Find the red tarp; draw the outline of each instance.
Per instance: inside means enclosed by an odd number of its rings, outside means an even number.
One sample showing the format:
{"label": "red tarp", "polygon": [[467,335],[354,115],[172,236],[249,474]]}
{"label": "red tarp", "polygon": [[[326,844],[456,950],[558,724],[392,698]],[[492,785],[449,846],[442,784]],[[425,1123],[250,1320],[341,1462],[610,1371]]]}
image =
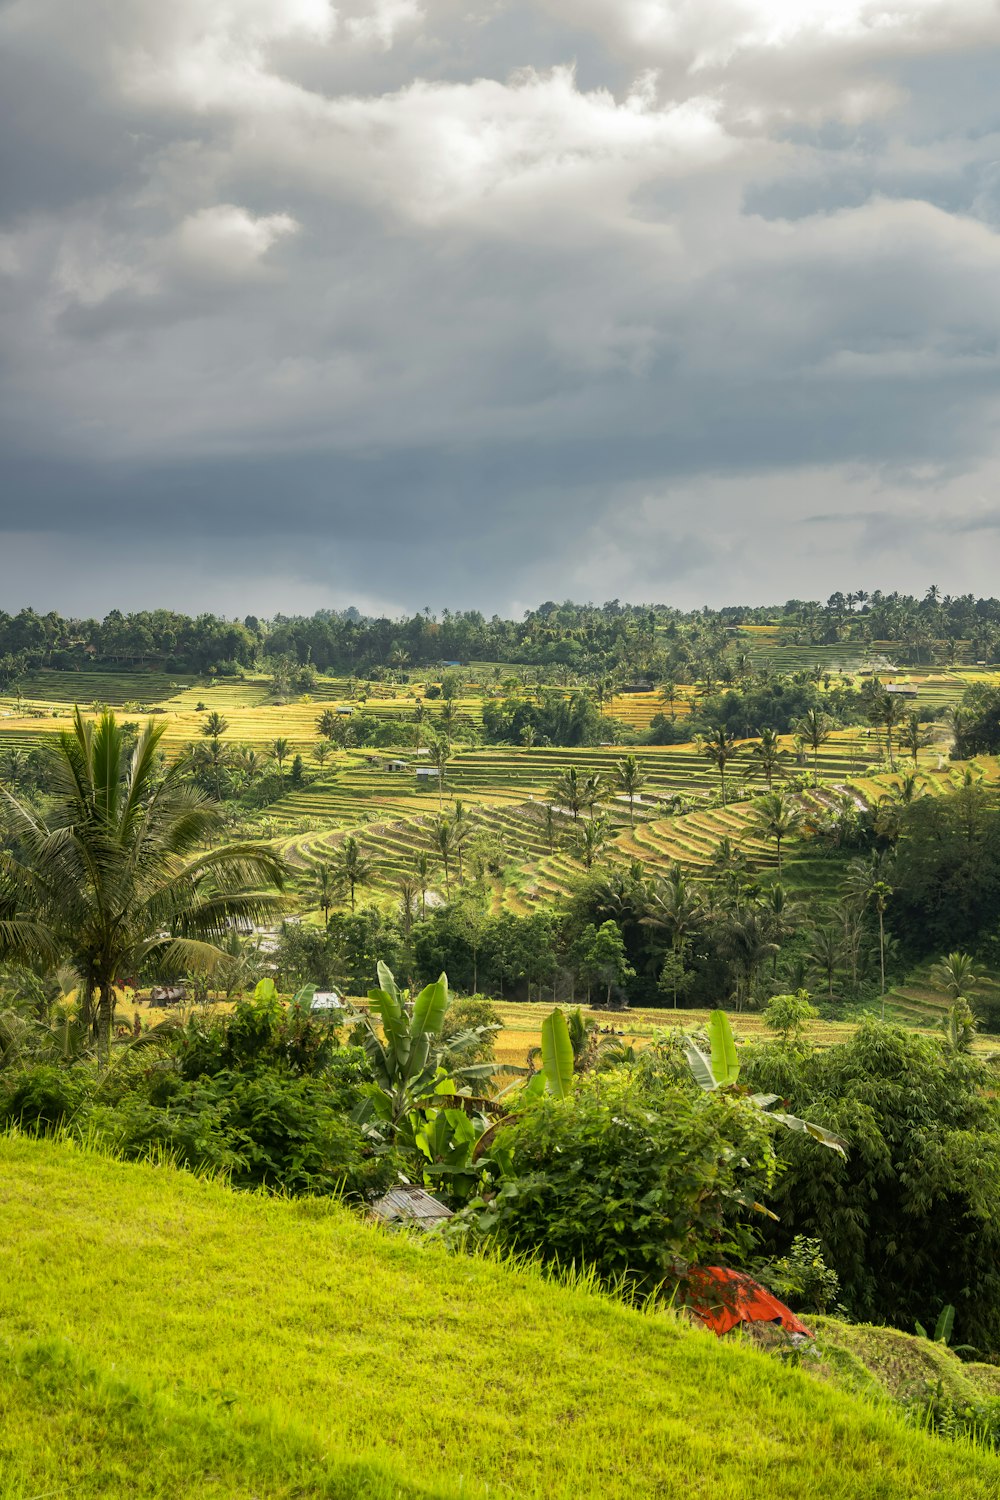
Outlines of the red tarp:
{"label": "red tarp", "polygon": [[705,1267],[691,1270],[689,1274],[690,1301],[693,1310],[702,1321],[718,1335],[727,1333],[740,1322],[763,1322],[778,1323],[785,1332],[813,1336],[795,1314],[759,1283],[743,1273],[719,1267]]}

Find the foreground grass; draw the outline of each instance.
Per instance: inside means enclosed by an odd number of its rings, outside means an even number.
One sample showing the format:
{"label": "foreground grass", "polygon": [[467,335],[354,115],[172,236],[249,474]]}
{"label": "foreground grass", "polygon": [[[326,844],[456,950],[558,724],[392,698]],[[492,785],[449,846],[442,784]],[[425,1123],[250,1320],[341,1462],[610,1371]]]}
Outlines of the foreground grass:
{"label": "foreground grass", "polygon": [[551,1284],[535,1272],[454,1256],[374,1230],[331,1204],[256,1199],[163,1167],[124,1165],[64,1145],[0,1138],[0,1500],[34,1497],[339,1497],[343,1500],[452,1500],[458,1497],[703,1497],[714,1500],[766,1494],[885,1500],[922,1495],[985,1497],[1000,1493],[1000,1462],[961,1444],[947,1444],[906,1427],[895,1413],[836,1391],[776,1360],[573,1287]]}

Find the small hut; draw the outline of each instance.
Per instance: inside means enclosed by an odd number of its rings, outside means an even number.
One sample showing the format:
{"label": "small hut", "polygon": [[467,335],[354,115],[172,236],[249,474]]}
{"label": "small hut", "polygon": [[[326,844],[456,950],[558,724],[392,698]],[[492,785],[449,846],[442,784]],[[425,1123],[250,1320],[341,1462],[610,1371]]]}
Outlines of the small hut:
{"label": "small hut", "polygon": [[451,1210],[423,1189],[415,1186],[402,1184],[388,1190],[372,1207],[371,1212],[375,1218],[386,1224],[413,1224],[425,1229],[429,1229],[453,1216]]}

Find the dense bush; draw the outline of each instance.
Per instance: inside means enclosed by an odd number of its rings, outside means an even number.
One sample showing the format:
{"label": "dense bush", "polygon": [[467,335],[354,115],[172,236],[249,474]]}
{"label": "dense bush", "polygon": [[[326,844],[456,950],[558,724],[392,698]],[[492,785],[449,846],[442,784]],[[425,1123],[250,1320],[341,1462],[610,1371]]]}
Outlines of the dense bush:
{"label": "dense bush", "polygon": [[840,1276],[843,1302],[853,1317],[912,1330],[916,1319],[928,1321],[948,1302],[957,1308],[956,1337],[991,1355],[1000,1354],[1000,1104],[996,1097],[996,1076],[987,1064],[945,1048],[938,1040],[869,1020],[848,1043],[820,1052],[771,1046],[743,1050],[743,1077],[758,1089],[787,1097],[794,1113],[817,1119],[848,1139],[848,1160],[815,1149],[806,1137],[783,1133],[777,1145],[783,1166],[772,1199],[780,1221],[769,1226],[768,1237],[779,1254],[788,1253],[797,1234],[819,1241],[826,1261]]}
{"label": "dense bush", "polygon": [[569,1099],[541,1098],[520,1121],[497,1136],[502,1169],[495,1195],[465,1210],[461,1223],[505,1246],[541,1255],[546,1261],[593,1267],[603,1279],[623,1278],[648,1291],[683,1272],[688,1264],[748,1254],[754,1238],[744,1204],[765,1191],[771,1180],[773,1150],[769,1128],[759,1111],[743,1099],[720,1094],[705,1095],[663,1080],[641,1085],[625,1074],[583,1078]]}

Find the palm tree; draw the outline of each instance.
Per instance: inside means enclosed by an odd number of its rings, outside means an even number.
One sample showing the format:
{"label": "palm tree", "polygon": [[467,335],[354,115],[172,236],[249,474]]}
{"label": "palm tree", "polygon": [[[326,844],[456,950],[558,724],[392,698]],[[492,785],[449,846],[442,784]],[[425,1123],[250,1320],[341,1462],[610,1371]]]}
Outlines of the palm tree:
{"label": "palm tree", "polygon": [[450,900],[450,863],[457,851],[457,845],[454,821],[442,816],[434,826],[433,835],[434,848],[443,865],[446,890],[446,895]]}
{"label": "palm tree", "polygon": [[609,835],[609,829],[606,819],[595,817],[586,822],[580,829],[577,840],[577,852],[586,870],[590,870]]}
{"label": "palm tree", "polygon": [[822,710],[814,707],[808,710],[797,725],[798,732],[813,751],[814,784],[818,785],[818,750],[829,738],[832,731],[832,722]]}
{"label": "palm tree", "polygon": [[463,803],[460,799],[456,799],[454,806],[453,825],[455,851],[457,856],[458,864],[458,880],[460,885],[464,884],[463,856],[464,852],[464,847],[472,831],[471,824]]}
{"label": "palm tree", "polygon": [[844,955],[844,935],[835,925],[829,924],[815,929],[812,934],[807,956],[812,966],[827,984],[829,1000],[834,999],[834,981]]}
{"label": "palm tree", "polygon": [[752,992],[754,979],[762,963],[777,950],[778,945],[773,940],[773,924],[767,908],[754,904],[738,904],[728,914],[720,935],[719,947],[724,956],[729,958],[735,968],[737,1009],[741,1011]]}
{"label": "palm tree", "polygon": [[[668,877],[659,879],[647,888],[645,912],[640,919],[642,925],[665,930],[669,933],[673,951],[677,960],[688,943],[704,923],[706,914],[704,904],[697,890],[684,874],[680,865],[675,865]],[[674,963],[673,1002],[676,1009],[678,996],[676,979],[680,964]]]}
{"label": "palm tree", "polygon": [[872,722],[886,728],[889,757],[891,770],[895,771],[893,737],[893,732],[904,716],[904,708],[899,696],[884,689],[872,694],[868,714]]}
{"label": "palm tree", "polygon": [[979,978],[974,969],[974,961],[970,955],[962,952],[953,952],[933,966],[931,973],[932,982],[946,993],[953,1003],[968,997],[978,984]]}
{"label": "palm tree", "polygon": [[550,794],[555,803],[571,813],[574,822],[578,822],[580,810],[587,805],[586,799],[587,795],[586,779],[576,767],[569,767],[558,776],[552,786]]}
{"label": "palm tree", "polygon": [[760,729],[758,742],[750,749],[750,757],[756,762],[765,781],[766,787],[770,791],[774,774],[787,757],[785,752],[780,748],[780,739],[777,731],[769,727]]}
{"label": "palm tree", "polygon": [[335,877],[340,885],[348,886],[351,911],[355,912],[356,900],[356,886],[369,884],[377,868],[374,862],[363,854],[361,847],[352,835],[348,835],[336,852],[334,867]]}
{"label": "palm tree", "polygon": [[784,793],[770,791],[753,803],[757,829],[766,837],[774,839],[776,846],[778,879],[781,880],[781,847],[783,840],[795,832],[802,825],[803,815],[801,807]]}
{"label": "palm tree", "polygon": [[400,911],[401,927],[405,940],[408,944],[411,938],[415,904],[420,887],[418,881],[407,875],[401,875],[396,882],[400,900]]}
{"label": "palm tree", "polygon": [[878,915],[881,991],[881,1013],[884,1020],[885,1008],[885,948],[884,915],[894,890],[885,877],[885,862],[876,858],[868,862],[857,860],[853,861],[849,867],[847,883],[849,892],[861,909],[873,906]]}
{"label": "palm tree", "polygon": [[3,777],[13,789],[17,788],[27,769],[28,759],[24,751],[15,748],[7,750],[3,757]]}
{"label": "palm tree", "polygon": [[116,989],[156,959],[165,971],[213,970],[225,957],[217,943],[236,926],[248,928],[276,913],[285,873],[284,862],[267,846],[240,842],[203,852],[205,844],[220,825],[220,813],[185,779],[182,761],[161,770],[159,748],[164,726],[147,725],[130,755],[114,713],[105,712],[95,727],[74,710],[73,731],[61,734],[54,769],[55,806],[47,821],[3,791],[10,847],[0,855],[0,958],[26,963],[71,964],[80,976],[81,1012],[85,1027],[93,1024],[96,994],[99,1050],[108,1059]]}
{"label": "palm tree", "polygon": [[901,742],[904,749],[908,750],[915,763],[917,762],[919,750],[929,742],[927,733],[923,730],[917,712],[911,712],[906,716],[905,725],[901,737]]}
{"label": "palm tree", "polygon": [[446,767],[451,755],[451,746],[447,739],[437,739],[430,746],[430,757],[431,763],[438,771],[439,811],[443,811],[443,794],[445,785]]}
{"label": "palm tree", "polygon": [[322,770],[331,751],[331,746],[328,740],[320,740],[315,745],[312,752],[313,758]]}
{"label": "palm tree", "polygon": [[276,738],[270,747],[273,758],[277,762],[279,769],[279,776],[283,785],[283,765],[289,754],[290,750],[290,745],[288,740],[284,738]]}
{"label": "palm tree", "polygon": [[722,806],[726,807],[725,768],[728,762],[738,755],[735,739],[723,725],[719,725],[707,736],[697,738],[696,743],[699,752],[716,766],[720,775]]}
{"label": "palm tree", "polygon": [[324,863],[314,871],[313,882],[313,890],[318,899],[317,903],[323,911],[325,924],[329,922],[329,912],[332,905],[338,883],[336,873],[331,865]]}
{"label": "palm tree", "polygon": [[671,679],[665,679],[660,686],[660,701],[666,703],[669,708],[671,723],[676,719],[675,706],[677,698],[677,684]]}
{"label": "palm tree", "polygon": [[637,759],[634,755],[629,755],[623,760],[616,763],[615,774],[615,783],[619,789],[629,800],[630,829],[634,828],[634,802],[647,782]]}
{"label": "palm tree", "polygon": [[414,876],[420,892],[421,902],[421,917],[426,918],[426,901],[427,891],[431,883],[430,856],[426,851],[422,851],[417,854],[414,863]]}
{"label": "palm tree", "polygon": [[228,729],[228,721],[218,712],[212,710],[206,717],[202,725],[202,735],[217,741]]}

